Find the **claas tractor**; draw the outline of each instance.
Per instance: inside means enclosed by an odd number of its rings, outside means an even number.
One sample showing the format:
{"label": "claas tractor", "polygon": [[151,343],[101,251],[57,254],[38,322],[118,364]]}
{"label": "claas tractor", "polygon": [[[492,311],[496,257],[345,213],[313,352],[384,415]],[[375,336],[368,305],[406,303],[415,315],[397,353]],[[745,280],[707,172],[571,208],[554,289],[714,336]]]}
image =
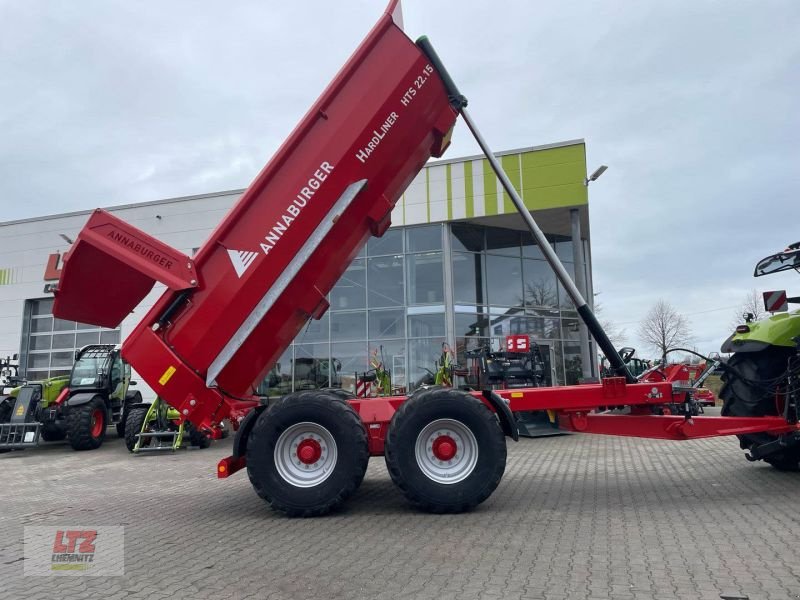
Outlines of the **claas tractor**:
{"label": "claas tractor", "polygon": [[[161,297],[147,310],[123,344],[122,354],[156,393],[187,420],[204,430],[229,417],[237,430],[230,455],[217,464],[217,476],[223,479],[245,469],[256,493],[274,509],[292,516],[318,516],[340,507],[362,484],[370,456],[383,456],[391,479],[412,505],[437,514],[467,511],[490,497],[500,483],[506,466],[507,440],[520,438],[515,412],[553,410],[560,428],[577,432],[682,440],[723,435],[770,436],[749,454],[770,448],[788,458],[800,440],[797,418],[797,385],[787,385],[776,408],[740,415],[737,388],[731,416],[695,416],[687,412],[655,415],[654,411],[686,395],[667,381],[640,382],[632,375],[475,124],[462,95],[426,37],[413,42],[403,31],[399,1],[393,0],[371,31],[284,143],[192,258],[105,211],[96,209],[72,244],[55,289],[54,315],[62,318],[114,328],[143,300],[157,282],[164,285]],[[599,382],[573,386],[467,390],[437,387],[409,397],[342,398],[326,390],[295,391],[264,405],[253,392],[310,319],[321,319],[328,307],[328,294],[370,236],[381,236],[388,229],[395,204],[431,157],[443,156],[458,118],[462,119],[484,153],[485,176],[492,170],[610,365],[611,373]],[[773,373],[754,366],[732,374],[754,384]],[[780,373],[786,375],[789,358],[796,360],[796,347],[781,347]],[[605,405],[626,405],[628,412],[610,415],[596,410]]]}
{"label": "claas tractor", "polygon": [[119,346],[102,344],[86,346],[77,351],[70,375],[25,383],[11,390],[0,402],[0,452],[36,446],[41,441],[55,441],[67,439],[74,450],[90,450],[102,446],[108,426],[114,426],[120,438],[124,435],[125,423],[130,407],[142,402],[140,392],[129,389],[137,383],[131,380],[131,366],[122,359]]}
{"label": "claas tractor", "polygon": [[[790,421],[796,421],[798,417],[798,397],[800,393],[800,357],[797,352],[800,341],[800,310],[788,311],[788,304],[800,304],[800,297],[787,297],[781,310],[764,319],[756,321],[748,317],[721,346],[721,353],[733,353],[723,370],[720,397],[723,402],[722,415],[744,417],[779,416]],[[741,446],[752,460],[762,459],[779,470],[800,470],[800,443],[769,432],[758,432],[739,436]],[[800,241],[759,261],[754,269],[754,278],[791,270],[800,272]],[[775,306],[768,306],[765,298],[765,308],[769,311],[775,310]]]}

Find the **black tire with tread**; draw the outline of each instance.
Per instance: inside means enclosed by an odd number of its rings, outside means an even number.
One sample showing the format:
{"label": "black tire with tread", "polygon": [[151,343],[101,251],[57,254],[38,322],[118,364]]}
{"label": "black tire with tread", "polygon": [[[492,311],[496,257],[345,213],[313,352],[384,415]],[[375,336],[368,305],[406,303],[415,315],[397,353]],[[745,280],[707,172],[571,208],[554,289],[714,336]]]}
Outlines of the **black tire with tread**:
{"label": "black tire with tread", "polygon": [[[316,390],[296,392],[282,397],[260,414],[247,440],[247,470],[250,480],[258,495],[268,503],[273,510],[282,512],[291,517],[312,517],[324,515],[338,508],[357,490],[364,478],[369,458],[367,435],[363,423],[353,408],[345,401],[331,393]],[[320,484],[309,488],[300,488],[284,480],[277,471],[274,459],[275,445],[281,433],[293,425],[305,421],[317,423],[325,427],[334,438],[337,448],[337,462],[331,475]]]}
{"label": "black tire with tread", "polygon": [[[774,415],[778,414],[774,393],[765,389],[765,385],[753,385],[744,380],[767,381],[776,379],[787,370],[787,360],[792,355],[789,349],[771,347],[758,352],[737,353],[731,358],[727,365],[736,371],[726,370],[721,377],[723,385],[720,391],[720,397],[724,402],[721,414],[725,416],[739,416],[744,417]],[[800,471],[800,446],[795,446],[783,452],[771,454],[764,458],[765,462],[782,471]],[[776,438],[766,432],[738,436],[741,448],[748,450],[752,447],[772,441]]]}
{"label": "black tire with tread", "polygon": [[190,443],[190,445],[201,449],[205,449],[211,446],[211,438],[192,424],[193,423],[186,422],[184,426],[184,436],[188,436]]}
{"label": "black tire with tread", "polygon": [[[69,407],[66,419],[66,431],[71,447],[76,450],[88,450],[95,449],[101,446],[105,437],[108,420],[108,414],[102,396],[96,396],[90,401],[81,405]],[[104,416],[104,425],[98,437],[92,437],[91,432],[92,427],[91,416],[95,409],[102,409]]]}
{"label": "black tire with tread", "polygon": [[[446,388],[434,388],[413,396],[404,402],[393,416],[386,439],[385,458],[388,470],[393,481],[413,505],[425,511],[436,513],[457,513],[469,511],[488,498],[498,486],[504,473],[507,454],[505,437],[495,415],[479,400],[463,391]],[[452,484],[442,484],[429,479],[416,464],[415,446],[418,435],[429,423],[442,418],[454,419],[469,427],[476,439],[478,446],[478,461],[472,473],[465,480]]]}
{"label": "black tire with tread", "polygon": [[129,406],[137,404],[141,404],[143,400],[141,393],[136,391],[130,399],[126,399],[123,405],[120,421],[116,425],[116,430],[119,438],[125,438],[126,432],[126,421],[130,410]]}
{"label": "black tire with tread", "polygon": [[[6,423],[10,422],[11,417],[15,403],[15,399],[9,396],[0,398],[0,423]],[[8,447],[0,450],[0,453],[6,453],[12,451]]]}
{"label": "black tire with tread", "polygon": [[[136,437],[141,431],[149,406],[134,407],[130,409],[127,416],[125,426],[125,433],[124,437],[126,446],[129,452],[133,452],[137,441]],[[149,443],[149,440],[146,439],[142,446],[146,447]]]}

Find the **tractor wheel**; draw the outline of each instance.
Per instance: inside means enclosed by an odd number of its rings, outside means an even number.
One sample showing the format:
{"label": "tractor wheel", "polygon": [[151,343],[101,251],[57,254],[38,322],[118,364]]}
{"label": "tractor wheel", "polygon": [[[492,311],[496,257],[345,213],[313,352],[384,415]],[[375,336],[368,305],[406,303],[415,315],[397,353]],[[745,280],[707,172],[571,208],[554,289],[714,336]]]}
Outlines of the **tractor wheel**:
{"label": "tractor wheel", "polygon": [[125,438],[126,430],[126,421],[131,410],[129,407],[135,404],[141,404],[143,400],[141,393],[137,391],[131,398],[126,400],[123,405],[120,420],[116,425],[116,430],[119,438]]}
{"label": "tractor wheel", "polygon": [[[133,452],[137,441],[137,436],[142,430],[149,406],[141,406],[130,409],[126,418],[125,425],[125,435],[124,433],[125,444],[129,452]],[[139,448],[146,447],[151,443],[151,438],[144,438]]]}
{"label": "tractor wheel", "polygon": [[95,449],[101,446],[105,438],[107,422],[107,409],[101,396],[97,396],[88,403],[76,406],[70,407],[67,416],[67,433],[71,446],[76,450],[86,450]]}
{"label": "tractor wheel", "polygon": [[194,446],[200,449],[205,449],[211,446],[211,438],[192,424],[193,423],[186,422],[184,428],[185,433],[187,433],[191,446]]}
{"label": "tractor wheel", "polygon": [[284,396],[259,415],[248,438],[246,455],[248,475],[257,493],[275,509],[293,517],[310,517],[323,515],[339,507],[360,485],[365,474],[369,457],[366,431],[360,418],[350,405],[335,395],[320,391],[303,391]]}
{"label": "tractor wheel", "polygon": [[414,396],[401,405],[390,423],[385,446],[385,459],[391,478],[412,504],[426,511],[437,513],[455,513],[470,510],[488,498],[497,487],[504,473],[507,453],[504,435],[495,415],[480,401],[463,391],[448,389],[435,389]]}
{"label": "tractor wheel", "polygon": [[[726,370],[722,376],[723,385],[719,396],[724,402],[721,414],[725,416],[738,416],[743,417],[773,415],[779,414],[775,391],[770,388],[769,384],[752,382],[767,382],[780,377],[787,370],[787,361],[791,354],[787,349],[771,347],[758,352],[735,354],[727,364],[736,371]],[[786,471],[800,471],[800,446],[795,446],[784,451],[769,455],[763,460],[779,470]],[[741,448],[747,450],[755,446],[772,441],[776,438],[766,432],[738,436]]]}
{"label": "tractor wheel", "polygon": [[[10,422],[16,400],[12,397],[0,398],[0,424]],[[12,449],[5,448],[0,450],[0,454],[10,452]]]}
{"label": "tractor wheel", "polygon": [[43,440],[48,442],[53,441],[63,441],[66,437],[66,431],[62,428],[57,426],[49,425],[44,425],[41,429],[40,434]]}

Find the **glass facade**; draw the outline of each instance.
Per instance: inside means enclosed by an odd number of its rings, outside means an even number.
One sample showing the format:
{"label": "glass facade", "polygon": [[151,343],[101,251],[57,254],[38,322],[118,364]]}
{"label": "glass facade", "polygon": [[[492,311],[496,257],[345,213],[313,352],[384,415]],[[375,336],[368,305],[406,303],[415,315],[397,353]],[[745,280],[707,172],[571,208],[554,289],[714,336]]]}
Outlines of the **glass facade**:
{"label": "glass facade", "polygon": [[[322,319],[310,321],[259,388],[260,393],[278,395],[294,390],[327,387],[340,387],[355,392],[360,375],[379,364],[391,374],[392,393],[407,393],[430,380],[445,342],[454,350],[457,364],[466,365],[466,351],[488,344],[493,350],[503,349],[506,335],[527,334],[542,346],[552,366],[552,384],[577,383],[581,370],[577,312],[528,232],[458,222],[392,228],[381,238],[372,238],[329,294],[330,309]],[[569,272],[574,275],[572,241],[565,237],[552,237],[553,246]]]}
{"label": "glass facade", "polygon": [[29,380],[38,380],[70,373],[74,360],[75,350],[90,344],[119,344],[121,335],[119,328],[111,329],[59,319],[52,315],[53,298],[26,300],[22,351],[20,361],[20,373]]}

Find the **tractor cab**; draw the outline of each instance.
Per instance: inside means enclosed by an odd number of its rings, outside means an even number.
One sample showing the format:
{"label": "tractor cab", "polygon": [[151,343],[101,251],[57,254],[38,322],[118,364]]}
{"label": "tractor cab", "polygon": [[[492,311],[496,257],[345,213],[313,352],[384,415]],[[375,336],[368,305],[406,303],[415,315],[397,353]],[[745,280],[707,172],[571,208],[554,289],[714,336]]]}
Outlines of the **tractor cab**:
{"label": "tractor cab", "polygon": [[131,384],[131,367],[121,359],[119,345],[90,345],[77,350],[75,354],[75,361],[70,375],[69,384],[70,394],[91,390],[104,391],[115,397],[124,397],[124,393]]}

